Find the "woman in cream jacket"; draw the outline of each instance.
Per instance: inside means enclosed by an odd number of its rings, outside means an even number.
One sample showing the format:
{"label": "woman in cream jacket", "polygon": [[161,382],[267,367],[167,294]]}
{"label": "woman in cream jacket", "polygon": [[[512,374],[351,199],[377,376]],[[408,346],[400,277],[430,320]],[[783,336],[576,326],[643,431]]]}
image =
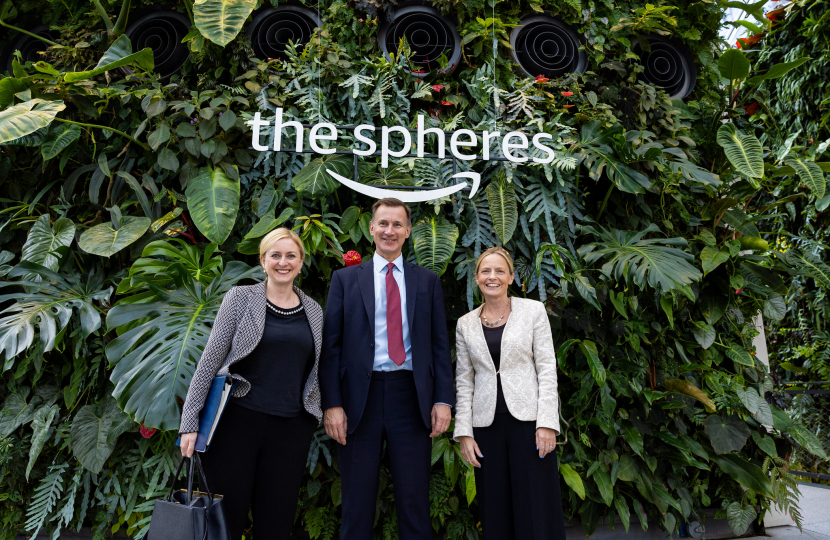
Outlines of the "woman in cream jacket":
{"label": "woman in cream jacket", "polygon": [[551,332],[545,307],[541,302],[508,296],[508,288],[513,282],[513,261],[505,249],[494,247],[484,252],[476,263],[475,278],[485,300],[483,305],[459,319],[457,326],[457,397],[454,439],[460,443],[462,456],[475,467],[477,495],[484,536],[488,539],[505,540],[564,540],[565,534],[555,445],[559,427],[556,363]]}

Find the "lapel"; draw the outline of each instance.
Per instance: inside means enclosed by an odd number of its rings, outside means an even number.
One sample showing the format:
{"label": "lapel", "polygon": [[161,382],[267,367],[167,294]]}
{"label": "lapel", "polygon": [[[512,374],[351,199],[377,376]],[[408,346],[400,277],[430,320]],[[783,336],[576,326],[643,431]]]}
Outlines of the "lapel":
{"label": "lapel", "polygon": [[413,328],[415,313],[415,306],[417,295],[418,280],[416,275],[417,269],[416,265],[410,263],[404,259],[403,261],[405,282],[406,286],[406,298],[407,316],[410,335],[410,340],[413,340]]}
{"label": "lapel", "polygon": [[319,322],[319,318],[310,298],[298,288],[294,285],[293,290],[298,296],[304,308],[304,311],[308,319],[309,325],[311,329],[315,343],[316,359],[319,359],[322,342],[322,326]]}
{"label": "lapel", "polygon": [[360,265],[360,269],[358,273],[358,282],[361,294],[368,318],[372,331],[371,335],[375,336],[375,316],[374,293],[374,267],[372,259]]}
{"label": "lapel", "polygon": [[518,315],[519,309],[516,307],[521,303],[514,303],[511,299],[511,312],[504,326],[500,348],[500,369],[496,371],[494,361],[487,345],[482,322],[480,316],[484,307],[484,303],[473,311],[476,312],[475,327],[476,338],[484,345],[483,349],[485,354],[485,358],[489,360],[489,364],[496,373],[500,372],[504,368],[507,359],[504,354],[505,347],[505,343],[511,339],[508,330],[514,325],[511,324]]}
{"label": "lapel", "polygon": [[249,332],[252,339],[245,341],[241,351],[239,357],[247,356],[260,342],[264,331],[265,318],[266,312],[266,282],[264,281],[254,286],[253,293],[249,299],[246,314],[240,320],[243,332]]}

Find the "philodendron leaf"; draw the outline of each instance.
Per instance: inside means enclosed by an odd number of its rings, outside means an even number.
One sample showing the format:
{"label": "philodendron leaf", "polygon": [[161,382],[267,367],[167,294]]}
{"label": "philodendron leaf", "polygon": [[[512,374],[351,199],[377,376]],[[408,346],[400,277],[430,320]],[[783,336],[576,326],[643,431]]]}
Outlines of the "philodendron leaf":
{"label": "philodendron leaf", "polygon": [[700,321],[697,321],[691,329],[695,340],[703,349],[707,349],[714,343],[717,334],[714,328],[710,325]]}
{"label": "philodendron leaf", "polygon": [[785,159],[785,163],[794,169],[803,183],[810,189],[817,199],[821,199],[826,194],[826,181],[823,172],[817,163],[805,161],[792,156]]}
{"label": "philodendron leaf", "polygon": [[747,488],[751,489],[765,497],[772,499],[776,497],[773,491],[771,483],[766,473],[764,473],[760,467],[747,461],[737,454],[711,456],[712,460],[716,462],[725,474]]}
{"label": "philodendron leaf", "polygon": [[593,341],[584,340],[579,342],[579,346],[589,365],[592,374],[598,386],[601,387],[604,385],[606,378],[606,372],[603,364],[599,357],[597,346]]}
{"label": "philodendron leaf", "polygon": [[57,271],[59,263],[58,248],[69,246],[74,238],[75,226],[69,218],[58,218],[52,226],[50,223],[50,218],[49,214],[42,214],[31,227],[26,241],[22,249],[21,259],[46,267],[53,271]]}
{"label": "philodendron leaf", "polygon": [[745,533],[754,519],[756,518],[757,514],[753,507],[749,505],[742,507],[739,502],[731,502],[727,508],[727,520],[730,527],[735,534],[739,536]]}
{"label": "philodendron leaf", "polygon": [[510,241],[518,223],[518,212],[515,191],[512,183],[503,178],[490,182],[486,190],[488,200],[494,228],[502,242],[502,244],[506,244]]}
{"label": "philodendron leaf", "polygon": [[71,83],[82,81],[126,65],[133,64],[137,65],[146,71],[152,71],[154,68],[154,56],[151,48],[145,48],[133,54],[130,39],[124,34],[114,41],[113,43],[101,58],[95,68],[91,71],[67,73],[65,77],[66,82]]}
{"label": "philodendron leaf", "polygon": [[820,441],[816,436],[816,435],[802,425],[793,423],[787,430],[788,434],[800,445],[810,453],[826,461],[828,457]]}
{"label": "philodendron leaf", "polygon": [[227,45],[237,36],[246,20],[256,6],[256,0],[196,0],[193,5],[193,13],[196,26],[204,37],[223,47]]}
{"label": "philodendron leaf", "polygon": [[100,472],[115,446],[115,441],[108,443],[109,433],[114,425],[118,426],[122,425],[122,417],[127,415],[120,410],[114,398],[108,396],[99,408],[93,405],[87,405],[81,408],[73,419],[71,429],[71,443],[73,455],[79,460],[84,467],[96,474]]}
{"label": "philodendron leaf", "polygon": [[785,300],[780,294],[773,292],[764,302],[763,313],[766,318],[777,321],[781,320],[786,316],[787,308]]}
{"label": "philodendron leaf", "polygon": [[714,403],[705,393],[692,383],[686,380],[676,379],[664,381],[665,386],[671,391],[687,395],[699,401],[704,405],[706,412],[711,413],[716,412],[716,407]]}
{"label": "philodendron leaf", "polygon": [[58,125],[53,125],[45,137],[41,145],[41,151],[44,161],[54,158],[58,155],[73,142],[77,140],[81,134],[80,127],[73,124],[61,123]]}
{"label": "philodendron leaf", "polygon": [[221,245],[230,235],[234,226],[239,208],[240,188],[239,182],[230,178],[221,167],[214,168],[206,167],[200,169],[199,174],[188,182],[186,193],[188,209],[195,225],[202,234],[209,240]]}
{"label": "philodendron leaf", "polygon": [[743,404],[751,414],[757,413],[759,409],[759,404],[762,400],[755,388],[749,387],[750,388],[737,387],[736,393]]}
{"label": "philodendron leaf", "polygon": [[742,347],[734,344],[726,352],[727,357],[728,357],[737,363],[750,367],[754,367],[755,364],[753,356]]}
{"label": "philodendron leaf", "polygon": [[727,79],[734,80],[746,78],[749,74],[751,65],[749,60],[744,53],[736,49],[729,49],[718,59],[718,68],[722,76]]}
{"label": "philodendron leaf", "polygon": [[754,134],[740,132],[733,123],[722,124],[718,131],[717,140],[718,144],[723,147],[727,158],[736,170],[750,179],[758,188],[755,178],[762,178],[764,174],[763,151],[761,143]]}
{"label": "philodendron leaf", "polygon": [[12,106],[0,112],[0,145],[31,134],[50,125],[58,113],[66,108],[64,101],[45,101],[41,99],[34,99]]}
{"label": "philodendron leaf", "polygon": [[297,191],[307,197],[314,199],[327,196],[340,185],[326,170],[330,169],[344,177],[350,177],[353,173],[352,168],[353,158],[340,154],[331,154],[314,159],[292,178],[292,185]]}
{"label": "philodendron leaf", "polygon": [[26,478],[28,481],[31,470],[43,448],[45,442],[51,425],[59,410],[59,405],[45,405],[37,410],[32,421],[33,436],[30,443],[29,460],[26,470]]}
{"label": "philodendron leaf", "polygon": [[577,472],[572,469],[568,464],[562,464],[560,461],[559,466],[559,472],[562,477],[570,488],[583,500],[585,499],[585,489],[582,480]]}
{"label": "philodendron leaf", "polygon": [[147,218],[128,216],[122,216],[119,229],[115,230],[112,223],[108,222],[97,225],[83,232],[80,237],[78,243],[79,247],[88,253],[105,257],[109,257],[141,238],[150,226],[151,220]]}
{"label": "philodendron leaf", "polygon": [[718,415],[710,415],[704,423],[704,429],[706,434],[709,438],[712,446],[719,455],[741,450],[745,444],[751,432],[745,422],[735,415],[724,416]]}
{"label": "philodendron leaf", "polygon": [[775,64],[764,74],[752,77],[747,80],[748,83],[753,84],[760,82],[764,80],[779,78],[794,69],[812,59],[809,57],[801,57],[791,62],[786,62]]}
{"label": "philodendron leaf", "polygon": [[715,269],[721,264],[729,260],[730,255],[728,250],[723,249],[719,250],[715,248],[707,246],[702,249],[700,255],[704,276]]}
{"label": "philodendron leaf", "polygon": [[411,235],[418,264],[440,275],[444,273],[454,252],[459,233],[457,227],[441,216],[432,215],[422,219],[412,227]]}

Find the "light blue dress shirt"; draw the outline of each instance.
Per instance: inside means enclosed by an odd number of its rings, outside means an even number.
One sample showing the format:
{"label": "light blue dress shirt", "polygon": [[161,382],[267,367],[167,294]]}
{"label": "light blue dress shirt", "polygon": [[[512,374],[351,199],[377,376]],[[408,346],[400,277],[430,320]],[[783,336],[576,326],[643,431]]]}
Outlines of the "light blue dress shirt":
{"label": "light blue dress shirt", "polygon": [[375,336],[375,353],[373,365],[373,371],[386,371],[407,370],[412,371],[412,351],[406,301],[406,286],[404,276],[403,256],[399,255],[394,261],[393,277],[397,283],[401,297],[402,335],[406,357],[404,363],[399,366],[390,358],[388,352],[387,318],[386,277],[388,270],[388,261],[375,252],[372,259],[374,272]]}

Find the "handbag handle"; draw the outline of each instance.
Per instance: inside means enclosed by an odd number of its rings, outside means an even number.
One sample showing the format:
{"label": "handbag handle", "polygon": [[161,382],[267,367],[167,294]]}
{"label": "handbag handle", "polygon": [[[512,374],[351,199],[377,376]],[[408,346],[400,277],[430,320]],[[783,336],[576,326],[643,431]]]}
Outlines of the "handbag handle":
{"label": "handbag handle", "polygon": [[198,467],[198,471],[200,476],[199,482],[208,496],[208,510],[212,505],[212,494],[208,486],[201,462],[198,454],[194,453],[192,458],[188,460],[186,457],[182,457],[173,478],[170,490],[167,497],[167,501],[172,501],[172,496],[175,489],[175,485],[185,461],[189,461],[187,480],[187,501],[189,505],[193,500],[193,492],[194,464]]}

